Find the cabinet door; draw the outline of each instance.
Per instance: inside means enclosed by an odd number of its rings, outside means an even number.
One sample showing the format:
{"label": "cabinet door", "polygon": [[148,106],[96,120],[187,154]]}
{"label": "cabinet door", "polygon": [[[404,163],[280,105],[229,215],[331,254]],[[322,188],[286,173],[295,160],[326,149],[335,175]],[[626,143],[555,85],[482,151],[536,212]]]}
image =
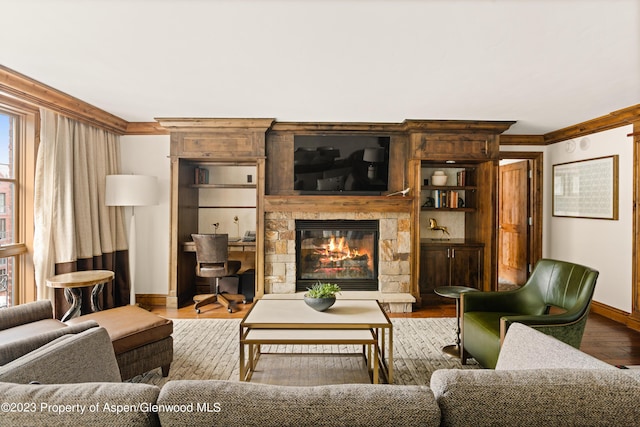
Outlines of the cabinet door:
{"label": "cabinet door", "polygon": [[472,287],[478,289],[482,289],[482,247],[453,247],[450,253],[450,265],[451,277],[450,285],[455,286],[463,286]]}
{"label": "cabinet door", "polygon": [[439,286],[445,286],[449,285],[449,270],[448,247],[436,247],[422,246],[420,260],[420,277],[419,281],[421,294],[433,294],[433,290]]}
{"label": "cabinet door", "polygon": [[486,159],[497,158],[499,151],[499,146],[496,139],[493,135],[469,134],[454,135],[448,134],[428,134],[420,137],[420,144],[416,151],[417,157],[427,158],[435,160],[449,160],[453,158],[461,160],[466,159],[482,160]]}

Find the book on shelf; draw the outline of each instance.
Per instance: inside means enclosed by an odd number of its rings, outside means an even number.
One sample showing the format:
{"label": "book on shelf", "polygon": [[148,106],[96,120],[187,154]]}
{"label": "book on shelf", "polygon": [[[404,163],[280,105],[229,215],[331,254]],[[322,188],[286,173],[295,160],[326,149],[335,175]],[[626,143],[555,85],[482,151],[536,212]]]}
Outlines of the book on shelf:
{"label": "book on shelf", "polygon": [[441,191],[439,190],[435,190],[433,191],[434,207],[437,208],[441,208],[441,196],[440,198]]}
{"label": "book on shelf", "polygon": [[206,168],[195,167],[195,184],[208,184],[209,182],[209,170]]}
{"label": "book on shelf", "polygon": [[459,208],[459,192],[454,190],[433,190],[434,208]]}
{"label": "book on shelf", "polygon": [[460,170],[462,171],[458,171],[456,175],[457,179],[457,186],[465,186],[466,184],[466,170]]}

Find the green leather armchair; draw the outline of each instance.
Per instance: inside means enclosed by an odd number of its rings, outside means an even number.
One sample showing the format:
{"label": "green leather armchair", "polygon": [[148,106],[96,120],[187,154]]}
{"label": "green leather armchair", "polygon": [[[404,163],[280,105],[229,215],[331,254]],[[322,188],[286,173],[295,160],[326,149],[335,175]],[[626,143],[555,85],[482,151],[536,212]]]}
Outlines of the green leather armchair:
{"label": "green leather armchair", "polygon": [[501,292],[476,292],[466,293],[461,296],[462,343],[461,356],[463,365],[468,357],[473,357],[482,367],[495,369],[501,344],[510,325],[515,322],[522,323],[554,337],[576,348],[580,346],[597,278],[599,272],[588,267],[567,262],[548,259],[542,259],[537,264],[527,282],[519,289]]}

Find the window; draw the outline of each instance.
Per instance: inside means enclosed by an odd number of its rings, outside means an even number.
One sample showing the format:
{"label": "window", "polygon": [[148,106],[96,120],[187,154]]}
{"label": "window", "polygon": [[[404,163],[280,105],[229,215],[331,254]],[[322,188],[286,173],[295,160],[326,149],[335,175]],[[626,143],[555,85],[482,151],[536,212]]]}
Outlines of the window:
{"label": "window", "polygon": [[36,144],[35,131],[37,111],[31,107],[0,97],[0,273],[0,307],[13,305],[35,299],[35,282],[33,276],[33,268],[28,250],[33,240],[33,189]]}

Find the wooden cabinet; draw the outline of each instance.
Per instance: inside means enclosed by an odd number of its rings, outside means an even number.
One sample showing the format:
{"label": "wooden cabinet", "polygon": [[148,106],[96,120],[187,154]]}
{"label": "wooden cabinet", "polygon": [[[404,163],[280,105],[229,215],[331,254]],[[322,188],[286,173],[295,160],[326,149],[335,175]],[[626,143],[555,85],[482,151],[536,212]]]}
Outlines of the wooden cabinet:
{"label": "wooden cabinet", "polygon": [[[182,246],[198,228],[206,232],[212,221],[204,218],[208,212],[231,208],[237,211],[255,210],[255,227],[256,233],[255,268],[256,298],[264,295],[267,265],[265,256],[265,213],[289,212],[294,210],[302,216],[322,212],[346,213],[371,211],[410,214],[410,221],[399,221],[398,235],[410,264],[410,291],[419,300],[423,284],[441,280],[435,268],[446,264],[447,283],[463,284],[489,290],[497,280],[494,267],[496,258],[495,227],[496,174],[499,149],[498,136],[514,122],[503,121],[497,122],[462,120],[406,120],[401,123],[340,123],[288,122],[276,123],[274,119],[248,119],[160,118],[159,124],[170,131],[171,189],[171,230],[167,306],[173,308],[190,302],[195,290],[193,286],[194,255],[183,251]],[[389,163],[388,188],[391,197],[382,196],[350,197],[327,195],[301,195],[294,188],[294,148],[296,135],[354,135],[383,136],[389,139]],[[240,191],[249,183],[233,183],[229,189],[226,182],[194,183],[195,164],[208,162],[233,165],[241,162],[255,164],[255,204],[223,205],[214,200],[203,202],[203,194],[225,190]],[[422,237],[437,236],[430,231],[421,229],[425,219],[444,213],[457,217],[455,223],[463,232],[464,241],[481,243],[482,248],[466,256],[466,248],[455,246],[455,256],[447,258],[445,250],[436,261],[423,260],[420,254]],[[467,183],[444,189],[431,184],[424,185],[420,170],[423,162],[439,163],[439,167],[463,163],[468,170],[473,170],[473,177]],[[456,191],[463,193],[464,206],[452,207],[424,212],[422,197],[437,190]],[[398,194],[406,188],[409,192]]]}
{"label": "wooden cabinet", "polygon": [[[495,231],[496,217],[495,204],[497,161],[492,160],[480,161],[463,160],[454,157],[446,161],[427,159],[416,160],[414,164],[416,186],[421,197],[415,207],[416,213],[416,229],[420,231],[415,252],[420,254],[415,261],[418,294],[421,298],[432,293],[433,287],[444,284],[472,286],[485,291],[494,289],[497,281],[496,266],[496,244]],[[421,252],[427,250],[423,244],[428,241],[441,246],[453,241],[481,245],[482,250],[475,250],[473,256],[469,255],[468,260],[473,259],[472,265],[468,261],[464,268],[454,268],[462,262],[464,254],[456,247],[456,257],[450,262],[445,250],[446,265],[454,265],[447,269],[447,280],[440,279],[433,268],[429,269],[425,262],[435,262],[423,257]],[[433,185],[433,176],[436,171],[443,171],[448,177],[445,185]],[[446,193],[446,201],[436,206],[435,199],[437,193]],[[452,194],[456,195],[459,203],[451,205]],[[458,180],[459,174],[465,175],[462,180]],[[466,271],[465,276],[460,276],[460,271]],[[439,231],[446,227],[447,232]]]}
{"label": "wooden cabinet", "polygon": [[[256,231],[255,252],[251,252],[255,268],[256,296],[260,297],[264,292],[264,256],[263,229],[264,223],[265,141],[267,131],[273,123],[274,119],[224,119],[168,118],[157,121],[171,133],[170,157],[171,161],[171,226],[169,268],[169,287],[166,303],[167,307],[176,308],[186,304],[192,304],[192,298],[195,293],[195,254],[183,250],[183,244],[191,239],[191,233],[212,232],[211,223],[219,222],[210,217],[222,218],[221,209],[233,212],[225,217],[231,218],[224,231],[232,235],[241,234],[243,229]],[[199,183],[195,182],[195,168],[209,165],[233,166],[252,166],[252,182],[234,182],[215,180]],[[253,193],[252,201],[245,203],[231,202],[223,203],[217,200],[215,193],[223,191],[240,192],[246,188]],[[243,220],[244,211],[252,213],[252,219]],[[240,227],[233,223],[234,215],[239,217]]]}
{"label": "wooden cabinet", "polygon": [[484,160],[497,158],[499,154],[499,145],[498,140],[495,135],[477,134],[421,134],[415,136],[417,146],[416,153],[421,157],[436,160],[448,160],[454,157],[459,159],[472,160]]}
{"label": "wooden cabinet", "polygon": [[482,267],[483,245],[470,243],[451,244],[437,243],[433,244],[427,243],[421,245],[420,266],[420,290],[423,300],[434,300],[435,296],[433,290],[440,286],[466,286],[481,289],[482,277]]}

